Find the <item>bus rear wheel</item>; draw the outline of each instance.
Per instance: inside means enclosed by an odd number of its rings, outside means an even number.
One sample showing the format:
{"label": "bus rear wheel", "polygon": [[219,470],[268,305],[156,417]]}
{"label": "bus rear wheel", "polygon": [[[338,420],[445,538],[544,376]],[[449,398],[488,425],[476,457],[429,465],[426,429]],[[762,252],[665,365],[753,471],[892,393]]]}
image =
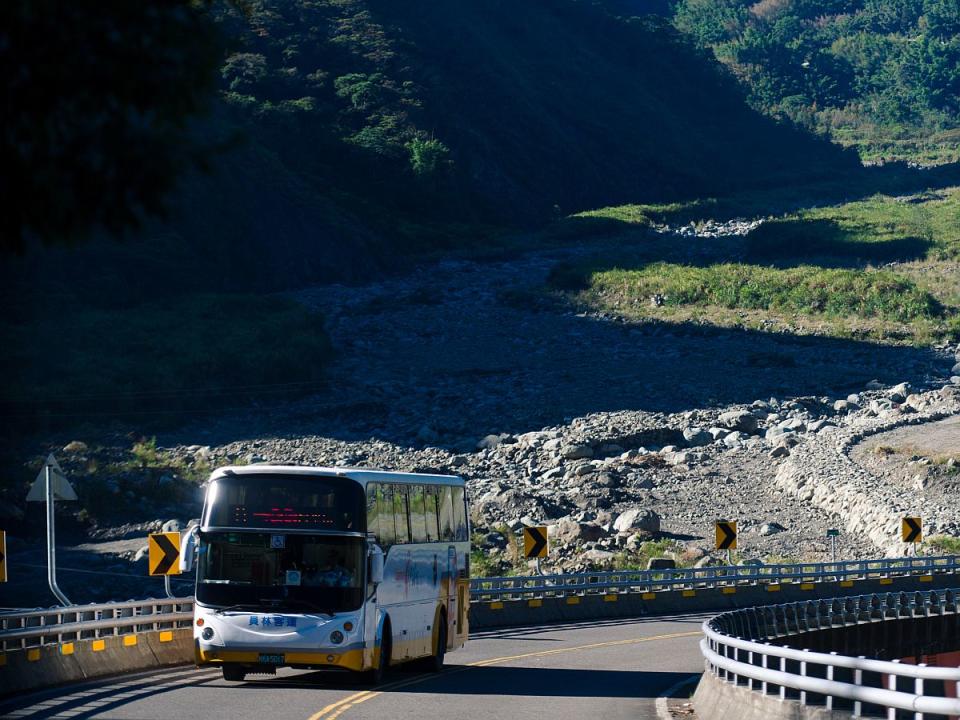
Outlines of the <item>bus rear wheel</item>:
{"label": "bus rear wheel", "polygon": [[246,676],[246,672],[242,665],[230,663],[225,663],[222,667],[223,678],[225,681],[238,682],[243,682]]}
{"label": "bus rear wheel", "polygon": [[447,625],[445,616],[441,615],[438,631],[437,644],[436,652],[430,657],[426,659],[426,668],[431,672],[438,672],[442,671],[445,659],[447,640]]}

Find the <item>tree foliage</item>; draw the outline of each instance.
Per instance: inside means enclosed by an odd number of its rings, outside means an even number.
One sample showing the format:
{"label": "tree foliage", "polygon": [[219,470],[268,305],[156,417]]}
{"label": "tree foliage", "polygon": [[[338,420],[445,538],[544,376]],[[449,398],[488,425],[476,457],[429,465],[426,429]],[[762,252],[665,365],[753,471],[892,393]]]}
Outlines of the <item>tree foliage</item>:
{"label": "tree foliage", "polygon": [[21,251],[29,241],[62,242],[81,238],[99,227],[117,233],[138,225],[146,215],[161,213],[163,199],[184,168],[202,159],[188,132],[188,120],[203,108],[214,87],[221,54],[216,28],[205,7],[187,0],[160,3],[105,0],[95,5],[67,0],[7,0],[0,4],[0,80],[4,95],[0,157],[0,193],[6,206],[0,224],[0,248]]}
{"label": "tree foliage", "polygon": [[871,127],[876,139],[911,133],[920,138],[937,131],[960,127],[960,5],[954,0],[767,0],[753,3],[744,0],[680,0],[675,9],[674,24],[700,45],[711,48],[746,84],[752,104],[768,114],[788,117],[817,131],[841,133],[853,128]]}

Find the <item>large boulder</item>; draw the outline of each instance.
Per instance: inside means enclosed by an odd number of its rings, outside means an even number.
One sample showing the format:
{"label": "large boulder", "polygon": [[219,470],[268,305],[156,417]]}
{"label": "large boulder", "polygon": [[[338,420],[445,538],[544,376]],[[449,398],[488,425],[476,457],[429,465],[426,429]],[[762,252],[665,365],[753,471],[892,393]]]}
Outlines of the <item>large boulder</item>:
{"label": "large boulder", "polygon": [[676,563],[675,559],[667,557],[661,557],[657,558],[649,558],[646,570],[653,570],[672,569],[676,568]]}
{"label": "large boulder", "polygon": [[718,424],[723,427],[734,430],[746,433],[753,433],[757,428],[758,422],[757,418],[752,412],[745,410],[733,410],[721,414],[718,419]]}
{"label": "large boulder", "polygon": [[660,524],[661,520],[659,515],[650,508],[630,508],[619,515],[614,523],[614,530],[619,533],[632,533],[639,530],[650,533],[659,533],[661,525]]}
{"label": "large boulder", "polygon": [[902,382],[887,391],[886,396],[893,402],[898,404],[903,403],[912,392],[910,384],[906,382]]}
{"label": "large boulder", "polygon": [[714,439],[710,433],[700,428],[686,428],[683,432],[684,441],[688,447],[700,447],[712,443]]}
{"label": "large boulder", "polygon": [[594,542],[601,539],[604,535],[603,529],[599,525],[592,523],[579,523],[571,519],[564,519],[552,525],[548,526],[548,536],[562,543],[572,543],[577,541]]}
{"label": "large boulder", "polygon": [[564,459],[571,460],[592,458],[594,454],[593,450],[589,445],[581,444],[570,444],[561,448],[560,454]]}

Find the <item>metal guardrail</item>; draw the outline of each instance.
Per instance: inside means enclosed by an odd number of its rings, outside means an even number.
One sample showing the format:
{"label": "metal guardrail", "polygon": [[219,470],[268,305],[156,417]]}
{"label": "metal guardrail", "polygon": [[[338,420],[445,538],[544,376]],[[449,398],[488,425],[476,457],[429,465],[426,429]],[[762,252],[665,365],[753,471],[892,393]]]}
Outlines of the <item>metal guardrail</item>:
{"label": "metal guardrail", "polygon": [[156,599],[85,605],[0,613],[0,651],[6,652],[19,649],[142,632],[190,627],[193,619],[193,598]]}
{"label": "metal guardrail", "polygon": [[897,710],[909,711],[919,720],[926,714],[960,717],[960,668],[930,667],[923,664],[911,665],[896,660],[886,661],[803,650],[772,644],[770,640],[782,641],[794,634],[884,621],[958,614],[958,590],[933,590],[922,592],[877,594],[732,611],[717,616],[703,623],[704,638],[700,645],[707,671],[722,680],[765,696],[772,694],[782,700],[794,697],[803,705],[820,705],[831,711],[843,705],[852,710],[852,717],[862,717],[866,705],[890,718],[895,718]]}
{"label": "metal guardrail", "polygon": [[[482,602],[614,593],[640,593],[746,585],[837,581],[960,572],[960,556],[918,557],[830,563],[724,566],[689,569],[630,571],[481,578],[471,579],[471,601]],[[153,630],[187,627],[192,623],[193,597],[84,605],[0,613],[0,651]]]}
{"label": "metal guardrail", "polygon": [[555,596],[636,592],[640,593],[748,585],[861,580],[960,572],[960,557],[952,556],[919,557],[841,562],[763,565],[718,566],[692,569],[629,571],[481,578],[471,579],[471,599],[475,601],[504,601]]}

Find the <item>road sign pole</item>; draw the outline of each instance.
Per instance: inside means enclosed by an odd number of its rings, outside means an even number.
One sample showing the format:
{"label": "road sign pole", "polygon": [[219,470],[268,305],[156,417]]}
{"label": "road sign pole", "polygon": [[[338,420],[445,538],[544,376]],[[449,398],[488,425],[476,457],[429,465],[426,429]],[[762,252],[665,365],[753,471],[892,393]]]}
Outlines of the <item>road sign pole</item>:
{"label": "road sign pole", "polygon": [[731,566],[733,565],[732,552],[729,548],[726,552],[727,565]]}
{"label": "road sign pole", "polygon": [[831,550],[832,562],[835,563],[837,562],[836,547],[836,536],[832,534],[831,539]]}
{"label": "road sign pole", "polygon": [[171,575],[164,575],[164,584],[166,595],[167,597],[172,599],[176,597],[172,592],[171,583]]}
{"label": "road sign pole", "polygon": [[49,462],[45,467],[45,482],[47,527],[48,583],[51,590],[63,606],[68,606],[72,604],[58,586],[56,575],[55,525],[55,511],[52,474]]}

